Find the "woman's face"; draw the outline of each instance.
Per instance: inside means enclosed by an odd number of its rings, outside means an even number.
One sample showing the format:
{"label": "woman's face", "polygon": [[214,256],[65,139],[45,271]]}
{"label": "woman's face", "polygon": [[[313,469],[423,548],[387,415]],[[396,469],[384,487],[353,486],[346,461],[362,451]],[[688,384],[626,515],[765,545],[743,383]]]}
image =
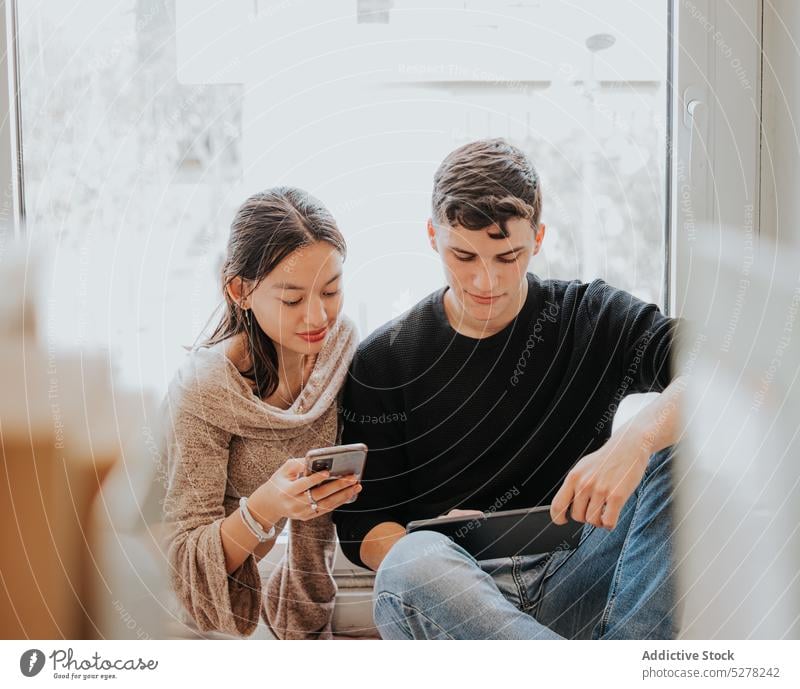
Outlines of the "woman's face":
{"label": "woman's face", "polygon": [[271,271],[258,285],[248,298],[254,316],[262,329],[278,347],[301,354],[314,354],[320,351],[327,335],[339,316],[343,303],[341,287],[342,277],[342,257],[336,248],[326,242],[321,241],[297,250],[288,256]]}

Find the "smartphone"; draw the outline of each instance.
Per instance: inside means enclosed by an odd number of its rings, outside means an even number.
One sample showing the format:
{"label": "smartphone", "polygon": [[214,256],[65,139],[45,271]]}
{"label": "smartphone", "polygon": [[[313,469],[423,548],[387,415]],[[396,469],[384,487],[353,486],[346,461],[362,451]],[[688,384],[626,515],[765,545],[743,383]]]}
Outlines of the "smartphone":
{"label": "smartphone", "polygon": [[[305,462],[305,474],[309,475],[322,471],[330,471],[329,481],[346,476],[353,475],[360,481],[363,474],[368,446],[360,444],[354,444],[314,449],[307,452]],[[354,502],[355,497],[348,501]]]}

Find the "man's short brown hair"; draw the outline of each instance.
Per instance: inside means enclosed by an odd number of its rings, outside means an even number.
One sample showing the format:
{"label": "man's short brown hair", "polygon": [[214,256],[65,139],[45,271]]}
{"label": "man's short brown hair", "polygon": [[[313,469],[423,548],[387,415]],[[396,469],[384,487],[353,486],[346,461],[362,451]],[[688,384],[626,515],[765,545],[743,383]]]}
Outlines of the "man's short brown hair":
{"label": "man's short brown hair", "polygon": [[533,229],[538,227],[542,204],[542,196],[538,175],[532,163],[523,151],[501,138],[493,138],[468,143],[451,152],[440,165],[435,175],[432,202],[433,218],[435,222],[461,226],[474,231],[497,223],[502,237],[509,236],[504,224],[508,219],[517,217],[529,220]]}

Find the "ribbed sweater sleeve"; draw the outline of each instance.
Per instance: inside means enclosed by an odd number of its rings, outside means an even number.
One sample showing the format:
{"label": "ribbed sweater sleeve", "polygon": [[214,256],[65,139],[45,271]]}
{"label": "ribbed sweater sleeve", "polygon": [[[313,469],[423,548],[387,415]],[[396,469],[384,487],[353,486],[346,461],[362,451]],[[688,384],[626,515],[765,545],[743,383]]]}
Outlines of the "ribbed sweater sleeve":
{"label": "ribbed sweater sleeve", "polygon": [[625,291],[609,285],[601,280],[595,280],[590,284],[585,302],[585,318],[582,322],[591,324],[591,337],[599,340],[611,355],[609,372],[613,381],[628,394],[633,393],[662,392],[673,379],[673,364],[672,359],[673,343],[680,321],[666,317],[655,304],[644,302]]}

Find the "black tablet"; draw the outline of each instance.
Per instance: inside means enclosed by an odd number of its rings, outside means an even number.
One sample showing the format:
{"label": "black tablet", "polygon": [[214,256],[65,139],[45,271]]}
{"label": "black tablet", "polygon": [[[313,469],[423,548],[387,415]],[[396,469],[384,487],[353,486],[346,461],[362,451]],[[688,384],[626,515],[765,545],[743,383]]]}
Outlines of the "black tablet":
{"label": "black tablet", "polygon": [[584,524],[570,519],[565,525],[556,525],[550,519],[550,505],[533,508],[494,512],[484,516],[448,517],[411,521],[406,528],[407,533],[425,530],[438,532],[450,538],[477,559],[484,560],[522,555],[530,555],[577,548]]}

